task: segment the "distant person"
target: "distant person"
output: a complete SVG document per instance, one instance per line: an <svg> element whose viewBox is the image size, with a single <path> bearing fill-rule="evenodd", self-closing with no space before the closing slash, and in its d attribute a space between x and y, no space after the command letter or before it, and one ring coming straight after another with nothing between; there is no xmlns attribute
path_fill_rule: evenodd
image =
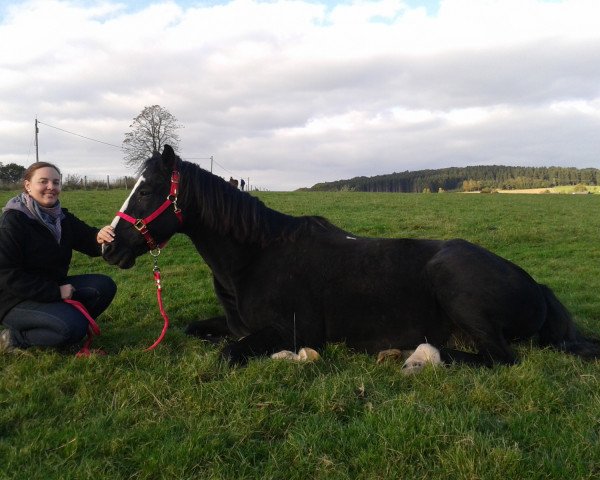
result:
<svg viewBox="0 0 600 480"><path fill-rule="evenodd" d="M45 162L36 162L25 171L22 193L8 201L0 218L0 321L5 328L0 331L0 353L32 347L67 347L78 343L87 335L88 321L80 311L62 300L71 299L81 302L94 319L107 308L116 293L116 285L110 277L99 274L67 276L73 249L91 256L101 256L101 244L113 242L114 233L111 226L106 226L99 230L84 223L60 205L61 180L60 171L55 165Z"/></svg>
<svg viewBox="0 0 600 480"><path fill-rule="evenodd" d="M243 192L245 187L245 182L243 178L240 181L240 187Z"/></svg>
<svg viewBox="0 0 600 480"><path fill-rule="evenodd" d="M234 177L230 177L229 182L233 187L238 188L238 180L233 178Z"/></svg>

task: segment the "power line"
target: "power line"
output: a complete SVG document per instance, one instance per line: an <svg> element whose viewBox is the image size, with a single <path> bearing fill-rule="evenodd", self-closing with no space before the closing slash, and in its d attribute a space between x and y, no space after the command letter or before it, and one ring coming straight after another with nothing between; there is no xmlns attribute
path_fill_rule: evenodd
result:
<svg viewBox="0 0 600 480"><path fill-rule="evenodd" d="M48 124L36 119L36 129L38 123L60 131L85 139L99 143L117 148L122 149L122 147L117 145L106 142L89 137L73 132ZM236 177L243 178L242 176L235 173L226 168L219 163L215 161L213 157L187 157L186 155L185 160L211 160L211 162L217 165L222 169L227 172L231 175Z"/></svg>
<svg viewBox="0 0 600 480"><path fill-rule="evenodd" d="M242 176L235 173L226 168L219 163L215 160L214 161L214 157L192 157L184 156L186 157L182 157L186 160L211 160L211 162L215 164L228 173L233 176L242 178Z"/></svg>
<svg viewBox="0 0 600 480"><path fill-rule="evenodd" d="M37 123L40 124L59 130L66 133L86 139L92 141L103 144L121 149L122 147L110 143L95 139L79 134L70 131L51 125L50 125L38 120Z"/></svg>
<svg viewBox="0 0 600 480"><path fill-rule="evenodd" d="M214 164L218 165L220 167L224 170L232 175L237 175L235 174L226 168L221 165L221 164L217 162L213 159Z"/></svg>
<svg viewBox="0 0 600 480"><path fill-rule="evenodd" d="M238 175L224 167L213 159L214 164L216 164L217 165L230 174L234 176L238 176Z"/></svg>

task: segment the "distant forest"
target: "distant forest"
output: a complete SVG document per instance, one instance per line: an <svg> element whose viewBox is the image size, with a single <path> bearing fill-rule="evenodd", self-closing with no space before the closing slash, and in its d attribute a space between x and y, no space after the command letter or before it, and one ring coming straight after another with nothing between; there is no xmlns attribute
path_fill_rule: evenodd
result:
<svg viewBox="0 0 600 480"><path fill-rule="evenodd" d="M583 169L556 167L517 167L492 165L486 166L455 167L431 170L409 171L369 177L357 177L350 179L331 182L319 183L308 189L312 191L351 191L374 192L420 192L463 191L539 188L548 188L560 185L598 185L600 181L600 170L595 168L587 168Z"/></svg>

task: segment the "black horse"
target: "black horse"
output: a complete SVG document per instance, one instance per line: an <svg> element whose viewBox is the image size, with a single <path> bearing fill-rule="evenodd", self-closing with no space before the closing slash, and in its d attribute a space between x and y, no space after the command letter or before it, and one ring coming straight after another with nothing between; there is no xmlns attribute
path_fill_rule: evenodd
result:
<svg viewBox="0 0 600 480"><path fill-rule="evenodd" d="M188 235L212 271L216 293L226 316L191 323L186 332L207 339L230 339L221 354L232 363L243 364L250 358L304 345L319 350L328 342L344 342L352 349L372 353L388 349L413 349L425 342L433 346L423 358L414 360L409 366L419 366L421 361L462 362L477 365L512 364L517 361L509 342L537 337L541 346L550 346L588 358L600 358L600 347L597 341L579 334L568 312L548 287L538 284L520 267L480 247L463 240L382 239L358 237L316 216L294 217L272 210L256 198L233 187L222 179L177 157L170 146L165 146L162 156L157 153L146 161L142 175L122 208L130 220L146 217L161 207L165 209L148 224L144 236L120 217L115 217L115 241L104 249L104 259L127 269L134 264L137 256L156 246L178 232ZM460 351L448 344L455 335L465 339L475 348L473 352ZM179 188L172 182L174 169L180 176ZM174 208L163 206L174 200Z"/></svg>

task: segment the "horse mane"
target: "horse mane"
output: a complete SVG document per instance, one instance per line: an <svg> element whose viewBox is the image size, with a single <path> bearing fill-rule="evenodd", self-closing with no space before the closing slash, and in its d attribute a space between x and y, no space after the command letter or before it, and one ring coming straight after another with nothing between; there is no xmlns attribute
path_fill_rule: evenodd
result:
<svg viewBox="0 0 600 480"><path fill-rule="evenodd" d="M239 190L223 179L189 162L180 160L179 166L180 176L180 192L178 204L184 213L184 219L187 212L194 212L206 227L222 235L230 235L241 243L257 243L262 246L275 242L293 241L307 230L320 231L340 230L325 219L317 216L291 216L269 208L255 196ZM160 157L152 157L146 161L145 167L152 169Z"/></svg>

